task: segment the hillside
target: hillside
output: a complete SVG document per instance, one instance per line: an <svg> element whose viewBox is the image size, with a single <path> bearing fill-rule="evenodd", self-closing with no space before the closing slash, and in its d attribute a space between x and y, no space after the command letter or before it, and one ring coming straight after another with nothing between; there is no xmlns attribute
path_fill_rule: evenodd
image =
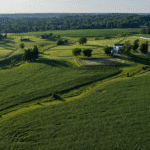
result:
<svg viewBox="0 0 150 150"><path fill-rule="evenodd" d="M131 56L124 55L120 58L116 58L106 55L103 48L106 45L112 45L116 43L123 43L128 40L133 44L135 39L139 39L140 46L146 40L140 38L142 34L134 34L121 37L115 36L123 32L129 33L132 29L125 30L123 29L108 29L104 30L100 29L93 30L89 30L65 31L55 31L39 32L16 34L8 34L7 38L0 41L0 119L0 150L19 150L34 149L51 150L70 149L74 150L79 149L115 149L148 149L150 146L149 142L150 130L149 126L150 118L149 104L150 74L150 54L142 54L138 51L131 51ZM39 54L39 58L32 62L23 60L24 49L33 48L34 44L38 46ZM43 39L39 37L42 34L51 34L55 37L59 34L62 40L68 39L67 45L56 45L57 38L47 39ZM91 57L86 57L82 54L78 56L74 56L71 51L75 48L80 48L84 50L88 48L93 50ZM88 40L86 44L82 45L78 43L79 37L83 35L86 36ZM18 46L22 43L21 38L30 38L29 42L23 42L26 48L22 49ZM112 34L111 39L105 39L104 36L108 34ZM99 39L95 40L96 33L102 35ZM101 62L101 60L109 61L110 64ZM147 50L150 51L150 46Z"/></svg>

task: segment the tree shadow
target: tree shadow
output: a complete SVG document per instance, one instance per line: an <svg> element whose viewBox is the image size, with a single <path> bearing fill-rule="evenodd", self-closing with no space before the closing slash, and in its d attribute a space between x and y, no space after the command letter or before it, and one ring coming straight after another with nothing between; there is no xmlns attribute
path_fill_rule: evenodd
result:
<svg viewBox="0 0 150 150"><path fill-rule="evenodd" d="M89 44L85 45L86 46L90 46L100 48L100 47L104 47L105 46L95 45L87 45Z"/></svg>
<svg viewBox="0 0 150 150"><path fill-rule="evenodd" d="M129 58L129 60L134 61L134 62L146 65L150 65L150 58L143 58L142 56L138 55L130 55Z"/></svg>
<svg viewBox="0 0 150 150"><path fill-rule="evenodd" d="M23 54L16 54L18 55L14 55L8 58L3 58L5 59L0 60L0 67L3 69L8 69L8 67L12 62L12 60L15 60L16 64L19 62L23 61L22 60L22 58ZM15 66L17 67L18 65Z"/></svg>
<svg viewBox="0 0 150 150"><path fill-rule="evenodd" d="M53 67L71 67L71 65L69 65L69 63L67 61L63 60L57 60L45 58L40 58L36 60L35 63L41 63L52 66Z"/></svg>

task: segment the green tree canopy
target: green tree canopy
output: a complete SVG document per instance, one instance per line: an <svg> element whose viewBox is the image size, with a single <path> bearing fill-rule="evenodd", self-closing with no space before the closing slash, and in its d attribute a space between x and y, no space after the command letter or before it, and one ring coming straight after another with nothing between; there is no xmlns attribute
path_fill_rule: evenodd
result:
<svg viewBox="0 0 150 150"><path fill-rule="evenodd" d="M80 50L82 49L76 48L72 50L73 55L76 56L80 55L82 51Z"/></svg>
<svg viewBox="0 0 150 150"><path fill-rule="evenodd" d="M138 46L139 48L139 42L138 44L139 40L140 39L137 39L134 41L133 50L137 50Z"/></svg>
<svg viewBox="0 0 150 150"><path fill-rule="evenodd" d="M140 51L143 53L147 53L148 51L148 41L146 41L146 42L141 44L140 47Z"/></svg>
<svg viewBox="0 0 150 150"><path fill-rule="evenodd" d="M87 38L85 37L81 37L78 42L80 43L78 44L82 44L82 45L86 43L87 42Z"/></svg>
<svg viewBox="0 0 150 150"><path fill-rule="evenodd" d="M84 50L83 51L83 55L89 57L92 55L92 50L90 49L86 49Z"/></svg>
<svg viewBox="0 0 150 150"><path fill-rule="evenodd" d="M22 43L19 45L22 50L25 46L24 43Z"/></svg>
<svg viewBox="0 0 150 150"><path fill-rule="evenodd" d="M120 53L128 56L129 55L130 55L132 47L131 43L129 42L131 41L125 41L124 46L119 49L119 51Z"/></svg>

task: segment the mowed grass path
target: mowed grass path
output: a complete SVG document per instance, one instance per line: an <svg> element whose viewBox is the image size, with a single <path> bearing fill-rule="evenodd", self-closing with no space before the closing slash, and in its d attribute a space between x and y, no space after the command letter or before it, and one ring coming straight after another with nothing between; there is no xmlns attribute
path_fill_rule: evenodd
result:
<svg viewBox="0 0 150 150"><path fill-rule="evenodd" d="M130 150L137 149L147 150L150 146L149 137L150 130L149 126L150 118L150 111L149 107L150 103L149 99L150 95L149 91L150 89L150 84L149 75L135 78L129 78L121 81L117 81L117 80L110 84L104 84L101 89L97 89L94 93L78 100L51 106L47 107L43 107L39 109L23 114L18 115L11 119L0 123L0 149L10 150L41 149L45 149L53 150L60 149L64 150L69 149L75 150L77 149L98 150L109 149L113 150L120 149L126 149Z"/></svg>

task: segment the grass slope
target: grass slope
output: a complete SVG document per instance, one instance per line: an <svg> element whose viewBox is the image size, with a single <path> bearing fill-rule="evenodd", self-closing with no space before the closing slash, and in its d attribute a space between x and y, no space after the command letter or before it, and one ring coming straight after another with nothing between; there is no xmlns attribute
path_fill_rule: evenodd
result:
<svg viewBox="0 0 150 150"><path fill-rule="evenodd" d="M74 150L79 149L128 149L148 149L150 146L149 140L149 136L150 128L149 129L150 115L149 106L150 104L149 99L150 81L148 76L133 78L127 80L115 81L111 84L104 85L102 89L97 91L89 96L70 102L57 105L53 105L48 107L43 107L34 111L31 111L27 113L18 115L17 116L6 121L1 122L0 127L0 149L22 150L27 149L48 149L52 150L61 149L63 150L70 149Z"/></svg>
<svg viewBox="0 0 150 150"><path fill-rule="evenodd" d="M45 97L49 96L54 92L60 93L61 92L65 91L99 80L106 78L120 72L119 69L115 68L107 67L100 67L96 69L91 69L91 70L87 68L83 69L79 69L75 67L70 63L66 61L60 60L50 60L46 58L39 58L36 63L29 64L25 65L15 68L0 72L0 93L1 91L0 100L0 113L1 114L8 109L15 106L20 104L29 102Z"/></svg>

